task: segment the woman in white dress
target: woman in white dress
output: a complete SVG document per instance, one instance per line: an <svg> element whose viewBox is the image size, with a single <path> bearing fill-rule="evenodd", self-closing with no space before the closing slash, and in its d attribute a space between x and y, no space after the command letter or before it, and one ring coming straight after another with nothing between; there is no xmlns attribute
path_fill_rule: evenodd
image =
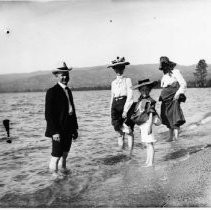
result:
<svg viewBox="0 0 211 210"><path fill-rule="evenodd" d="M128 62L126 62L124 57L121 58L117 57L117 59L111 62L113 63L107 67L111 68L115 71L116 75L116 79L111 83L111 116L112 124L114 128L118 135L118 144L121 150L124 146L124 138L126 133L128 137L128 145L130 152L130 156L132 153L134 141L133 131L134 125L130 121L127 125L123 122L126 120L128 112L131 107L133 103L133 95L132 84L131 79L123 76L124 70L125 70L125 66L131 64Z"/></svg>
<svg viewBox="0 0 211 210"><path fill-rule="evenodd" d="M184 94L187 86L186 82L178 69L175 69L176 63L170 61L168 57L164 56L160 58L160 65L159 69L163 71L163 76L161 80L161 87L163 88L159 99L162 102L161 107L161 115L162 123L168 127L170 135L168 141L176 140L178 139L179 131L180 126L184 124L186 122L181 108L180 105L181 102L185 102L186 98Z"/></svg>

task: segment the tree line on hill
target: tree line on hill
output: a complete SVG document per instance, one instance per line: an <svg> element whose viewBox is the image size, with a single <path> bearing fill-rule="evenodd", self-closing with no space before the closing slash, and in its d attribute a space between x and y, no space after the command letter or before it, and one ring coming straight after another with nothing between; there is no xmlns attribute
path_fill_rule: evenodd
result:
<svg viewBox="0 0 211 210"><path fill-rule="evenodd" d="M21 74L10 74L0 75L0 92L43 92L55 84L56 80L50 71L39 71L41 72L36 72ZM111 81L115 78L115 74L112 70L108 70L105 66L96 66L98 67L80 68L76 68L71 71L70 80L70 84L71 88L76 91L87 90L109 90L111 87ZM187 87L211 87L211 68L207 65L205 60L201 59L197 65L185 66L178 65L176 68L180 69L181 72L187 82ZM133 84L137 83L137 80L148 78L158 81L160 83L160 79L162 76L162 72L158 70L159 64L142 64L138 65L130 65L127 69L124 75L131 78ZM159 88L160 84L156 87Z"/></svg>

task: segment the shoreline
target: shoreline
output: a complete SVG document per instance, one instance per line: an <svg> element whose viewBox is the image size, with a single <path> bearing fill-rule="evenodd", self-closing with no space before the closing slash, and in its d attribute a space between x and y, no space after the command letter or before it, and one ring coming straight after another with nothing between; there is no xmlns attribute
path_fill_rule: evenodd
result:
<svg viewBox="0 0 211 210"><path fill-rule="evenodd" d="M71 91L100 91L109 90L112 88L110 87L95 87L91 88L93 87L88 88L84 87L80 88L71 88L70 86ZM48 90L46 89L42 90L35 90L29 91L31 90L21 91L3 91L1 92L0 90L0 94L11 93L38 93L45 92ZM211 85L210 87L206 86L208 87L188 87L188 89L204 89L211 88ZM153 88L156 89L163 89L161 88Z"/></svg>

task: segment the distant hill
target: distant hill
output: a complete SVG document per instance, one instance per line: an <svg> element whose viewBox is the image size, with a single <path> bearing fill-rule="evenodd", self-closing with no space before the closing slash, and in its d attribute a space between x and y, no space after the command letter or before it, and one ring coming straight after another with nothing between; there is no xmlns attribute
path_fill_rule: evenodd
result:
<svg viewBox="0 0 211 210"><path fill-rule="evenodd" d="M46 91L50 87L55 84L56 80L50 71L38 71L38 72L15 74L8 74L0 75L0 92L7 92L42 91ZM107 69L106 66L96 66L94 67L78 68L74 68L70 73L70 86L74 89L100 89L109 88L111 81L116 77L112 69ZM158 64L144 64L140 65L132 65L128 66L125 72L125 75L131 78L134 85L140 79L150 78L152 80L159 80L162 76L162 72L158 70ZM193 72L195 72L195 65L187 66L178 65L177 68L180 69L185 79L189 82L194 80ZM211 68L209 65L208 70L208 79L211 79Z"/></svg>

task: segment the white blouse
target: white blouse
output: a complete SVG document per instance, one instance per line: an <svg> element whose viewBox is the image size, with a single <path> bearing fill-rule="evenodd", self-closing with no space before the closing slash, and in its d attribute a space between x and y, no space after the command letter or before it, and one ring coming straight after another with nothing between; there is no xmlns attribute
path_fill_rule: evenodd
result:
<svg viewBox="0 0 211 210"><path fill-rule="evenodd" d="M172 73L171 75L167 74L163 75L162 79L161 80L161 87L168 87L166 86L170 85L175 82L178 82L180 86L177 92L176 91L176 95L178 95L182 93L185 93L186 87L187 89L187 84L182 75L178 69L174 69L173 71L172 69Z"/></svg>
<svg viewBox="0 0 211 210"><path fill-rule="evenodd" d="M127 96L126 103L125 103L123 112L127 113L133 103L133 97L132 82L130 78L127 78L121 75L122 76L117 76L117 77L111 84L111 103L112 105L113 98L123 96Z"/></svg>

